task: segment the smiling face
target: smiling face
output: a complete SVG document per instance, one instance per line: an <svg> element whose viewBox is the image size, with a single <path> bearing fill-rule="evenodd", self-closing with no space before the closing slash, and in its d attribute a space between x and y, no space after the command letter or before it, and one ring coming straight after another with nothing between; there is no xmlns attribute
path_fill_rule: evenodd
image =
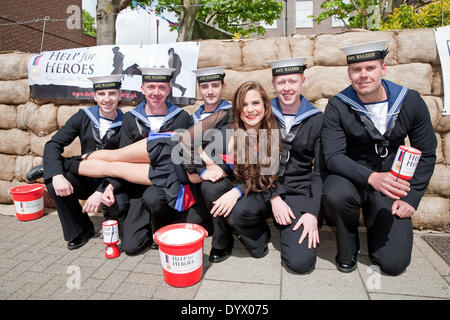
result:
<svg viewBox="0 0 450 320"><path fill-rule="evenodd" d="M141 86L142 91L145 96L147 103L149 107L154 108L161 107L165 105L165 101L170 93L171 89L170 83L166 82L143 82Z"/></svg>
<svg viewBox="0 0 450 320"><path fill-rule="evenodd" d="M384 89L381 83L382 78L386 75L387 69L386 63L382 60L370 60L361 62L353 63L348 66L348 75L351 82L352 86L357 93L361 101L366 103L380 101L386 98Z"/></svg>
<svg viewBox="0 0 450 320"><path fill-rule="evenodd" d="M242 109L241 108L240 118L243 122L246 129L252 129L256 131L260 128L262 120L264 119L265 113L265 109L263 100L261 95L258 90L252 89L247 92L243 100Z"/></svg>
<svg viewBox="0 0 450 320"><path fill-rule="evenodd" d="M117 108L120 100L121 95L121 91L118 89L107 89L103 90L98 90L94 92L94 99L99 107L100 116L110 119L114 119L116 115Z"/></svg>
<svg viewBox="0 0 450 320"><path fill-rule="evenodd" d="M293 74L279 75L274 77L272 80L273 85L281 106L283 108L298 108L300 105L300 97L305 79L303 74L295 73Z"/></svg>
<svg viewBox="0 0 450 320"><path fill-rule="evenodd" d="M225 90L225 85L219 80L214 80L216 81L211 81L199 83L199 90L202 97L205 103L205 111L209 112L214 110L219 104L222 99L222 95L224 88Z"/></svg>

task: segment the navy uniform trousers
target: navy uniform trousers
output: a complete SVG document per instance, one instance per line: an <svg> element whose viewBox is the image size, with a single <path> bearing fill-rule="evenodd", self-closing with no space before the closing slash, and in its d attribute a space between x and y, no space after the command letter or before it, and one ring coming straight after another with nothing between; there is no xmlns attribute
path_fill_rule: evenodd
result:
<svg viewBox="0 0 450 320"><path fill-rule="evenodd" d="M200 200L200 191L199 185L192 185L191 183L190 187L196 201L196 203L186 210L182 212L179 212L170 206L169 206L166 195L162 187L158 187L153 185L147 188L142 197L144 205L150 213L150 217L152 229L152 235L159 229L170 224L179 223L191 223L198 224L204 227L208 233L208 235L212 235L212 222L209 214L204 205L204 202Z"/></svg>
<svg viewBox="0 0 450 320"><path fill-rule="evenodd" d="M371 188L367 189L358 188L349 180L339 175L330 175L324 180L323 192L324 206L327 214L337 225L338 260L342 263L350 264L352 256L359 251L359 240L358 229L361 207L367 232L368 251L370 260L375 264L379 266L382 271L392 275L398 275L410 264L413 238L412 222L410 218L400 218L391 214L391 208L394 200Z"/></svg>
<svg viewBox="0 0 450 320"><path fill-rule="evenodd" d="M226 218L220 217L213 218L214 228L214 234L212 246L217 249L224 249L233 245L233 229L237 232L243 244L252 256L257 258L263 256L267 243L270 239L270 229L265 219L272 217L272 211L270 202L264 200L262 193L251 193L240 198L231 212ZM296 231L292 230L296 223L303 214L299 208L304 208L304 196L300 195L286 195L284 199L294 212L296 218L289 226L280 226L281 238L281 256L284 264L293 271L302 274L313 270L315 266L317 253L315 248L308 249L307 236L301 245L298 243L303 231L303 225ZM209 211L213 206L213 202L217 199L224 193L231 189L232 183L229 178L225 178L217 182L203 181L201 187L203 196Z"/></svg>

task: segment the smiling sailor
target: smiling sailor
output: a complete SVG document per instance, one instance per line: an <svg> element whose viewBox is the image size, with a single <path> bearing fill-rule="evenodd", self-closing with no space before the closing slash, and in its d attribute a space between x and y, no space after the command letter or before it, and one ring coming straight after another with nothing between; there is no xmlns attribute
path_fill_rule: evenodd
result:
<svg viewBox="0 0 450 320"><path fill-rule="evenodd" d="M324 159L328 175L324 181L323 199L327 215L336 220L338 253L336 259L337 269L343 272L350 272L356 269L359 249L358 226L361 208L368 231L367 236L369 256L371 262L379 266L383 272L392 275L397 275L404 271L410 263L413 237L411 218L417 208L432 175L436 158L435 151L437 142L427 107L418 92L383 79L387 72L387 66L384 60L389 51L385 49L387 42L383 40L340 48L346 54L348 66L347 70L351 85L329 100L324 115L321 137ZM397 179L389 172L399 146L404 144L408 135L411 146L423 152L412 181Z"/></svg>

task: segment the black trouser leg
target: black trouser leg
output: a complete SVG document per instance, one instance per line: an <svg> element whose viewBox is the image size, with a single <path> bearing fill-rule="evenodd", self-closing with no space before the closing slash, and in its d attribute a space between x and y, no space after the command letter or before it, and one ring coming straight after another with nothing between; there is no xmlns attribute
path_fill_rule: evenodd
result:
<svg viewBox="0 0 450 320"><path fill-rule="evenodd" d="M383 272L392 275L397 275L403 272L407 267L410 264L413 240L413 232L412 223L410 218L400 218L392 214L391 211L393 200L376 191L372 191L368 196L369 205L363 211L368 232L367 236L369 256L372 262L378 265Z"/></svg>
<svg viewBox="0 0 450 320"><path fill-rule="evenodd" d="M281 226L281 256L288 268L293 271L300 274L306 273L312 271L315 266L317 254L317 249L313 247L308 248L308 236L304 238L303 242L299 245L299 241L304 229L303 225L295 231L292 230L296 224L304 213L301 210L306 197L299 195L286 195L284 200L290 207L296 218L289 226Z"/></svg>
<svg viewBox="0 0 450 320"><path fill-rule="evenodd" d="M147 247L152 236L152 231L150 213L147 209L141 197L129 199L130 206L128 213L124 220L123 228L122 245L123 250L128 254L135 254L141 251Z"/></svg>
<svg viewBox="0 0 450 320"><path fill-rule="evenodd" d="M362 198L360 193L353 183L344 177L336 175L329 175L325 180L323 186L323 197L325 212L335 219L337 228L337 239L338 259L340 263L351 264L352 256L359 251L359 242L358 227L360 214L360 210L362 206Z"/></svg>
<svg viewBox="0 0 450 320"><path fill-rule="evenodd" d="M67 241L71 241L84 231L90 229L95 229L92 222L87 214L82 212L82 208L79 202L79 199L87 199L100 183L98 179L93 179L77 176L67 171L64 175L68 181L72 184L74 192L72 195L62 197L55 194L51 179L45 182L47 189L56 207L63 231L64 239Z"/></svg>
<svg viewBox="0 0 450 320"><path fill-rule="evenodd" d="M270 204L265 202L263 196L259 193L251 193L239 199L230 214L230 215L225 218L229 225L238 232L241 240L246 248L253 257L260 257L264 256L267 244L270 237L270 229L266 221L267 218L271 216Z"/></svg>
<svg viewBox="0 0 450 320"><path fill-rule="evenodd" d="M203 181L201 184L201 189L202 197L206 205L207 213L211 216L210 212L213 206L213 202L221 196L232 188L232 183L230 179L225 178L214 183L209 181ZM216 217L212 218L213 224L213 228L212 247L216 249L224 249L232 247L234 242L233 235L233 231L227 222L223 217Z"/></svg>

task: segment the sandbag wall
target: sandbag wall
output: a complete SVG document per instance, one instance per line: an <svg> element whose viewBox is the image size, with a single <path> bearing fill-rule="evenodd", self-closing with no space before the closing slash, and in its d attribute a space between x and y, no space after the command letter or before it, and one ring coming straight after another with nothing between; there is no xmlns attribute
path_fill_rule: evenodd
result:
<svg viewBox="0 0 450 320"><path fill-rule="evenodd" d="M254 39L250 40L207 40L201 42L198 66L200 68L222 65L226 66L226 81L225 99L231 100L234 91L243 82L250 80L259 81L273 98L274 92L271 82L271 71L265 62L269 60L305 56L309 67L305 72L306 80L303 94L319 109L324 110L329 98L349 85L345 56L339 49L340 47L368 41L389 40L388 48L390 52L386 59L388 67L387 79L418 91L424 99L428 107L438 142L436 167L426 194L413 218L414 228L421 229L450 230L450 116L442 117L443 97L442 73L432 29L377 32L354 30L338 34L325 34L313 36L297 35L286 38ZM30 100L27 73L27 63L32 54L16 53L0 53L0 203L13 203L8 192L10 188L25 183L25 174L32 166L42 163L44 143L77 111L94 104L75 105L52 103L39 104ZM64 156L79 155L80 148L78 139L65 149ZM190 113L203 102L199 100L194 105L185 107ZM122 110L125 112L133 107L123 105Z"/></svg>

